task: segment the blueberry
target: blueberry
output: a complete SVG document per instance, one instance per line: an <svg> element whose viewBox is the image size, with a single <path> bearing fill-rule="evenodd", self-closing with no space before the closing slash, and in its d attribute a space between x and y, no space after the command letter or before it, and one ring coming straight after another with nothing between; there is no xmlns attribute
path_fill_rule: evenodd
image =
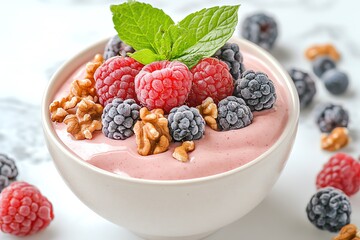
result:
<svg viewBox="0 0 360 240"><path fill-rule="evenodd" d="M313 70L315 74L319 77L320 77L327 71L331 69L332 69L336 68L336 64L330 57L324 56L319 56L321 57L317 57L313 62Z"/></svg>
<svg viewBox="0 0 360 240"><path fill-rule="evenodd" d="M347 90L349 83L349 79L347 75L347 74L336 69L332 69L328 71L327 71L323 74L321 78L324 83L327 90L331 93L335 95L339 95L343 93Z"/></svg>

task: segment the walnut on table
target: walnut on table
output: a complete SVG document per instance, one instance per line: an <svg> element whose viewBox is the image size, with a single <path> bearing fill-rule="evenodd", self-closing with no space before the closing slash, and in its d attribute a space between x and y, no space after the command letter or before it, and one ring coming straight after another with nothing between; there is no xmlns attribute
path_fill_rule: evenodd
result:
<svg viewBox="0 0 360 240"><path fill-rule="evenodd" d="M313 60L319 56L330 56L333 60L337 61L340 59L340 55L336 48L331 44L325 44L321 45L314 45L310 47L305 51L305 55L307 59L312 60Z"/></svg>
<svg viewBox="0 0 360 240"><path fill-rule="evenodd" d="M168 120L164 117L164 113L162 109L155 109L150 111L145 107L140 109L140 120L135 123L134 128L134 132L136 136L137 149L139 154L144 156L161 153L167 151L169 147L171 141L171 137L169 131L168 124Z"/></svg>
<svg viewBox="0 0 360 240"><path fill-rule="evenodd" d="M342 227L342 228L338 234L338 236L334 237L333 240L356 240L360 238L357 235L357 227L353 224L349 224Z"/></svg>
<svg viewBox="0 0 360 240"><path fill-rule="evenodd" d="M214 130L218 130L217 122L216 119L218 115L218 112L217 105L216 105L211 97L208 97L203 101L201 105L197 106L197 108L204 119L207 125Z"/></svg>
<svg viewBox="0 0 360 240"><path fill-rule="evenodd" d="M342 127L338 127L334 129L333 129L331 133L327 135L326 134L322 135L321 140L321 145L322 149L330 151L336 151L344 147L348 144L349 140L348 132L347 128Z"/></svg>

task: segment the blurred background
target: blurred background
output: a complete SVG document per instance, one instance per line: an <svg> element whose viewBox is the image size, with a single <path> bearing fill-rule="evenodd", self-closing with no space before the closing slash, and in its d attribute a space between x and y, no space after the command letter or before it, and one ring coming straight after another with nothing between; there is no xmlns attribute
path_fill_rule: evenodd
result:
<svg viewBox="0 0 360 240"><path fill-rule="evenodd" d="M28 239L46 240L51 239L117 239L140 240L126 230L118 227L100 218L83 205L68 189L58 174L46 149L42 134L40 115L40 105L45 88L52 75L64 62L83 49L96 42L115 34L113 27L109 6L123 1L69 0L0 0L0 152L8 155L17 160L20 173L19 178L34 184L53 202L55 210L55 220L47 230ZM314 122L313 111L318 104L329 101L342 104L350 110L351 119L350 128L353 141L345 150L356 158L360 153L360 114L358 106L360 102L359 92L360 60L360 32L358 28L360 1L352 0L205 0L201 1L189 0L176 1L162 0L143 0L156 7L161 8L176 20L180 20L191 12L216 5L241 4L239 12L239 25L235 32L235 36L240 36L240 25L246 16L255 12L265 12L274 17L278 23L279 35L275 47L271 52L286 68L297 67L311 72L311 64L304 57L304 50L311 45L319 43L333 43L343 56L338 66L350 76L350 88L346 94L339 97L333 97L317 82L318 93L312 105L301 113L299 132L292 154L284 172L271 193L260 206L244 218L209 237L208 240L223 239L283 239L307 240L330 239L333 235L316 229L306 220L305 207L310 197L315 191L314 179L321 166L332 154L322 152L319 146L319 133ZM353 222L360 225L360 198L356 196L351 199L354 209ZM0 239L16 239L10 236L0 233Z"/></svg>

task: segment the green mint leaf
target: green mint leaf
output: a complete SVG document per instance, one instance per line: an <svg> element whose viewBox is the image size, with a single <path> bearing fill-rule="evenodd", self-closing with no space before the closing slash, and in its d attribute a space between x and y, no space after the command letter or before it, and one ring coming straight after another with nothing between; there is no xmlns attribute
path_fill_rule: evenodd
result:
<svg viewBox="0 0 360 240"><path fill-rule="evenodd" d="M158 32L166 32L170 25L174 24L173 20L161 10L153 7L151 5L134 1L112 6L110 8L113 14L113 20L114 26L121 40L135 49L135 50L148 49L155 53L159 54L156 44L156 36Z"/></svg>
<svg viewBox="0 0 360 240"><path fill-rule="evenodd" d="M190 68L194 66L202 58L211 56L228 41L233 34L238 21L238 16L237 14L239 5L233 6L225 6L206 9L190 14L178 23L178 27L187 30L181 33L172 45L171 60L177 60L183 62Z"/></svg>
<svg viewBox="0 0 360 240"><path fill-rule="evenodd" d="M128 54L130 57L141 63L145 65L148 64L153 63L151 62L164 60L167 58L163 55L160 55L155 53L149 49L142 49L132 53Z"/></svg>

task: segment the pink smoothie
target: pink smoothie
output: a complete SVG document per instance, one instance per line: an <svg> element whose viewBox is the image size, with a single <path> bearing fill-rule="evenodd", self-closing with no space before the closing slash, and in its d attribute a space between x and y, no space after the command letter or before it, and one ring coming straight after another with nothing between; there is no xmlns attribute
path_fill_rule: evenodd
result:
<svg viewBox="0 0 360 240"><path fill-rule="evenodd" d="M169 180L189 179L203 177L220 173L233 169L248 163L259 156L270 148L277 140L283 131L288 120L288 107L289 97L282 79L276 79L269 68L261 61L261 60L243 52L246 68L264 72L272 79L276 88L277 100L273 108L269 110L258 112L254 112L254 119L252 124L244 128L237 130L218 132L206 127L205 135L202 139L195 141L196 149L190 153L190 161L185 163L175 160L172 155L174 149L180 143L171 143L170 149L166 153L148 156L140 156L137 152L135 140L135 135L125 140L114 140L107 138L99 131L95 134L93 140L74 140L71 135L66 132L66 125L62 123L54 123L53 126L62 142L75 154L88 163L108 171L125 176L144 179ZM54 99L58 99L67 95L70 84L74 78L81 78L84 73L84 66L83 66L69 78L58 91Z"/></svg>

